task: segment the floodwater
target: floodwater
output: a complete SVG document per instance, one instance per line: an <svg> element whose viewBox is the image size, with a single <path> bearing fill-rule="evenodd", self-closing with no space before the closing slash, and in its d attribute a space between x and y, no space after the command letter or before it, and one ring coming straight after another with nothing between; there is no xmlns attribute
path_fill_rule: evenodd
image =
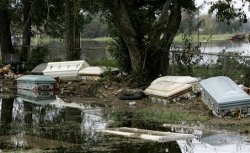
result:
<svg viewBox="0 0 250 153"><path fill-rule="evenodd" d="M5 152L59 152L72 152L95 153L167 153L165 152L174 153L249 153L250 145L248 137L245 135L204 132L200 130L187 130L175 128L172 128L172 131L183 133L190 133L195 134L196 138L192 140L180 140L172 142L166 142L162 143L118 136L104 134L99 131L117 124L111 121L110 120L115 111L113 108L110 108L87 101L81 104L73 103L65 103L60 98L52 99L30 99L23 97L15 97L17 98L1 99L0 104L0 153ZM127 118L128 122L132 118Z"/></svg>
<svg viewBox="0 0 250 153"><path fill-rule="evenodd" d="M93 41L89 40L90 41L81 41L80 59L94 60L105 59L109 59L111 58L111 54L106 50L106 48L108 44L104 42ZM51 40L48 44L49 52L49 59L54 60L64 60L64 59L66 56L66 52L64 48L63 42Z"/></svg>
<svg viewBox="0 0 250 153"><path fill-rule="evenodd" d="M197 43L199 42L194 42L192 43L193 47L198 45L199 43L200 45L200 51L204 53L218 53L224 50L228 52L241 52L243 55L250 56L250 43L247 41L237 41L224 40L220 41L213 41L203 42ZM104 48L106 48L108 44L103 42L91 41L82 41L81 44L82 44L81 51L81 59L89 59L93 60L100 59L109 59L111 58L111 54ZM67 54L66 53L62 53L63 51L63 42L59 42L51 41L48 45L51 51L49 56L53 59L63 59L63 56ZM173 43L172 48L170 49L175 50L181 49L183 48L183 44L177 43Z"/></svg>
<svg viewBox="0 0 250 153"><path fill-rule="evenodd" d="M247 41L238 41L224 40L220 40L222 41L217 41L199 42L201 43L196 42L192 42L192 46L194 47L195 46L200 45L200 48L199 48L202 53L218 53L224 50L228 52L240 52L244 54L242 55L250 56L250 43ZM172 46L172 50L173 50L184 47L183 46L183 45L179 43L174 43Z"/></svg>

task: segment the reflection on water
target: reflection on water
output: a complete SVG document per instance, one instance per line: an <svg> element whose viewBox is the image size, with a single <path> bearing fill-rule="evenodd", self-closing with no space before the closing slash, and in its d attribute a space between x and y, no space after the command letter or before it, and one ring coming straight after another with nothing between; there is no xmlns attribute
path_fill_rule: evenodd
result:
<svg viewBox="0 0 250 153"><path fill-rule="evenodd" d="M217 52L217 53L222 51L223 50L237 52L244 52L245 55L250 55L250 44L249 42L241 41L231 41L227 40L225 41L221 41L207 42L203 42L201 47L201 51L204 52Z"/></svg>
<svg viewBox="0 0 250 153"><path fill-rule="evenodd" d="M21 150L31 150L31 152L35 150L40 150L52 152L100 152L123 153L127 153L129 150L131 153L158 152L164 152L169 151L176 153L180 153L180 149L176 142L164 143L147 142L135 139L130 139L122 137L106 135L101 134L100 131L108 126L108 122L103 117L102 109L100 106L87 104L65 103L59 98L46 105L41 105L41 103L38 99L34 100L34 99L29 100L26 98L18 97L14 99L2 99L0 103L0 150L5 152Z"/></svg>
<svg viewBox="0 0 250 153"><path fill-rule="evenodd" d="M190 133L193 133L196 137L197 138L190 140L178 140L177 142L180 147L182 153L249 153L250 147L250 143L247 143L248 140L246 136L239 135L211 133L203 133L203 131L199 130L192 130L194 131Z"/></svg>
<svg viewBox="0 0 250 153"><path fill-rule="evenodd" d="M224 50L232 52L244 52L244 55L250 55L250 43L245 41L236 41L223 40L219 41L212 41L198 43L201 45L200 47L200 51L202 52L209 53L216 53L220 52ZM177 43L175 43L172 45L172 49L175 50L175 49L182 48L183 44ZM193 42L192 45L195 46L199 44L196 42Z"/></svg>
<svg viewBox="0 0 250 153"><path fill-rule="evenodd" d="M102 112L102 108L98 105L89 104L65 103L59 97L46 105L41 105L39 101L37 103L33 100L29 102L21 97L17 97L16 99L2 99L0 102L0 150L5 152L22 150L32 152L39 149L42 152L84 152L90 153L94 152L125 153L167 153L165 152L174 153L226 153L230 152L237 153L247 153L250 149L250 145L247 141L247 136L207 133L200 130L195 130L173 129L177 132L186 133L192 133L196 135L196 138L188 141L180 140L176 142L171 142L161 143L136 139L101 134L99 131L108 127L109 123L105 119Z"/></svg>

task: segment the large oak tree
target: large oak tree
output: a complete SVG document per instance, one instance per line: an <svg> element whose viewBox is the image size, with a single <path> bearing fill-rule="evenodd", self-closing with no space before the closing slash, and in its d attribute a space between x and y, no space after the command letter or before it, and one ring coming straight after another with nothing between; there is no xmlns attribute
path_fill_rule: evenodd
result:
<svg viewBox="0 0 250 153"><path fill-rule="evenodd" d="M116 31L116 36L122 39L115 39L120 42L124 42L123 48L127 49L128 61L127 65L131 65L131 69L135 77L137 82L143 82L154 78L160 75L164 75L168 74L169 68L169 51L174 38L178 31L180 24L182 15L182 11L192 12L196 10L195 4L195 0L115 0L111 1L105 0L101 0L91 1L83 0L86 5L90 6L89 10L96 10L104 15ZM218 19L221 21L234 19L239 17L243 23L246 17L242 9L234 9L234 0L221 0L212 4L211 12L216 11ZM249 0L243 0L244 3Z"/></svg>
<svg viewBox="0 0 250 153"><path fill-rule="evenodd" d="M150 79L154 78L160 75L164 75L168 73L169 65L169 50L173 40L175 36L178 31L181 20L181 15L182 9L186 9L191 11L195 10L194 0L124 0L114 0L111 2L107 0L103 0L101 4L99 0L99 2L103 10L102 13L106 15L109 20L119 32L119 35L123 42L125 42L128 53L133 74L139 82Z"/></svg>

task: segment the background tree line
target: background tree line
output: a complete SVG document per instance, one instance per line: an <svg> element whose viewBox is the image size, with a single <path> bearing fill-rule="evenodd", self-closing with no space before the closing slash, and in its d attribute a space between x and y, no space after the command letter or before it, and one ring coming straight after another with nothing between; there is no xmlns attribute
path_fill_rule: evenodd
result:
<svg viewBox="0 0 250 153"><path fill-rule="evenodd" d="M101 16L105 21L109 28L110 36L114 38L118 58L123 58L123 61L128 68L126 70L132 75L136 82L141 83L155 78L159 76L168 74L169 68L169 51L174 38L180 31L186 31L185 26L180 26L185 24L185 20L181 20L185 17L185 11L191 18L187 20L189 34L195 30L202 31L200 30L205 24L205 19L201 19L191 14L198 14L199 8L195 6L195 0L113 0L112 2L107 0L18 0L14 1L8 0L1 0L0 5L0 41L2 53L2 58L6 54L16 53L11 43L11 31L12 27L20 27L23 41L22 45L21 56L22 61L27 61L29 54L30 39L37 33L45 34L50 36L64 39L65 48L67 51L67 60L75 60L79 59L80 39L80 33L85 26L91 19L92 14ZM221 22L232 23L237 19L241 24L247 22L247 18L245 12L240 8L235 8L234 0L219 0L221 1L213 2L209 12L211 13L216 12L216 20ZM94 19L89 28L93 28L98 23L93 24ZM243 0L245 5L250 0ZM99 34L92 34L97 36Z"/></svg>

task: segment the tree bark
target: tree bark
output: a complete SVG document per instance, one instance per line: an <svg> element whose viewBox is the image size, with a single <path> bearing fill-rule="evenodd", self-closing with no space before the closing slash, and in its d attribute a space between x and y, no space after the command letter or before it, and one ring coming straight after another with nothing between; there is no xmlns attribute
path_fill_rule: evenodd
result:
<svg viewBox="0 0 250 153"><path fill-rule="evenodd" d="M23 6L24 4L23 13L23 25L24 25L22 33L22 38L23 38L21 54L21 61L27 62L28 58L28 56L30 49L31 35L32 37L31 28L31 19L30 15L31 7L32 0L23 0Z"/></svg>
<svg viewBox="0 0 250 153"><path fill-rule="evenodd" d="M76 26L76 19L78 16L76 11L79 11L74 7L76 7L75 5L76 1L69 0L65 0L65 46L67 55L66 56L66 60L79 60L79 49L77 49L78 44L76 42L76 36L79 36L78 33L76 35L76 32L79 32L76 28L78 28L78 26ZM79 42L79 38L77 38L78 40Z"/></svg>
<svg viewBox="0 0 250 153"><path fill-rule="evenodd" d="M5 58L4 58L6 54L11 54L15 53L11 40L10 23L9 14L8 5L8 1L5 3L2 1L0 5L0 26L1 24L0 33L0 38L1 52L2 60L3 64L5 62Z"/></svg>
<svg viewBox="0 0 250 153"><path fill-rule="evenodd" d="M124 0L116 0L108 4L109 8L111 12L113 21L119 30L128 48L132 68L133 72L138 78L139 83L153 79L160 75L164 75L168 74L169 64L169 51L173 40L179 28L181 20L181 0L176 0L170 1L166 0L161 12L162 12L156 23L152 25L151 30L152 31L149 35L149 43L143 43L142 37L139 37L139 29L137 29L132 25L138 25L138 24L131 21L132 17L130 16Z"/></svg>
<svg viewBox="0 0 250 153"><path fill-rule="evenodd" d="M161 12L162 12L160 17L159 18L158 22L155 23L152 27L152 31L149 43L146 48L146 51L144 67L145 71L147 71L149 78L149 79L153 79L158 76L160 75L164 75L168 74L169 66L169 51L172 43L175 36L178 31L181 20L181 10L180 1L178 0L173 0L175 1L171 1L172 5L170 9L170 1L166 1L164 6Z"/></svg>
<svg viewBox="0 0 250 153"><path fill-rule="evenodd" d="M140 80L142 79L143 71L142 66L143 68L143 62L144 50L140 49L139 41L138 40L136 31L133 26L126 8L124 1L115 0L117 1L113 1L113 3L109 3L109 7L111 11L113 19L113 21L117 26L120 31L123 38L128 48L131 64L134 75Z"/></svg>

